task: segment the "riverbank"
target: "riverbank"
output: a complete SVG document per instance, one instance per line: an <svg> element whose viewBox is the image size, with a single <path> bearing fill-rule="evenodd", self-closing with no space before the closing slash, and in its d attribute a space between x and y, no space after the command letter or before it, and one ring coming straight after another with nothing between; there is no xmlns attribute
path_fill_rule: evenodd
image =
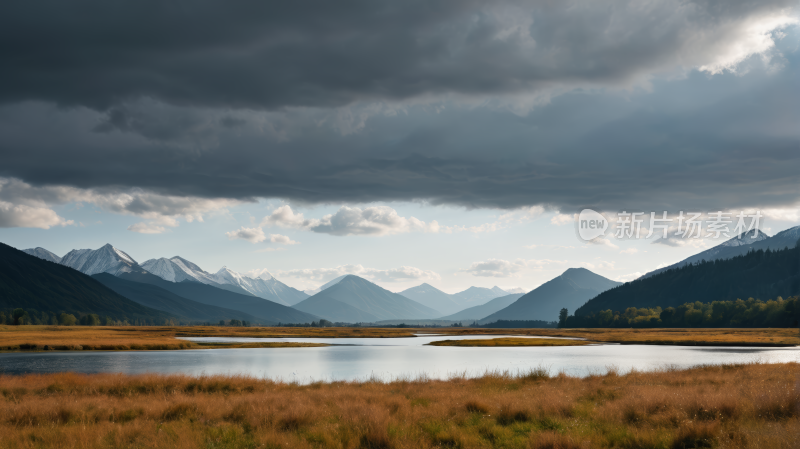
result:
<svg viewBox="0 0 800 449"><path fill-rule="evenodd" d="M474 335L508 335L582 338L589 342L631 344L660 345L785 347L800 345L798 329L515 329L427 328L418 329L402 328L313 328L196 326L188 327L31 326L0 326L0 351L141 350L171 350L208 348L209 344L192 342L179 339L184 337L308 338L409 338L418 333L442 335L442 341L451 336ZM260 346L245 346L241 343L214 343L214 348L321 346L313 343L286 343L278 342Z"/></svg>
<svg viewBox="0 0 800 449"><path fill-rule="evenodd" d="M46 375L0 376L0 447L106 448L111 447L190 448L438 448L603 448L618 447L679 448L684 447L793 448L800 428L800 395L796 386L800 365L791 363L712 366L685 370L665 370L618 375L615 371L579 378L538 369L516 376L509 373L490 373L475 379L459 378L443 381L421 378L385 383L375 381L318 383L305 386L240 376L121 375L115 374L79 375L70 373Z"/></svg>

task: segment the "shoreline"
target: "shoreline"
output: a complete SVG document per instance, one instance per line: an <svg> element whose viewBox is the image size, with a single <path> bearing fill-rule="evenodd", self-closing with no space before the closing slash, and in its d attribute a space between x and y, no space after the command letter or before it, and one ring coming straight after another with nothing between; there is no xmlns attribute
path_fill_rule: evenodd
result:
<svg viewBox="0 0 800 449"><path fill-rule="evenodd" d="M324 338L346 339L353 338L415 338L417 334L431 334L430 328L258 328L226 328L209 326L185 327L25 326L5 326L0 326L0 352L133 351L186 350L213 348L245 348L318 347L331 346L327 343L303 342L245 342L215 343L193 342L180 339L190 337L303 338L307 339ZM520 337L569 338L599 344L730 347L767 348L800 347L800 334L793 328L743 329L503 329L436 328L436 335L444 341L456 336L475 335L506 338Z"/></svg>

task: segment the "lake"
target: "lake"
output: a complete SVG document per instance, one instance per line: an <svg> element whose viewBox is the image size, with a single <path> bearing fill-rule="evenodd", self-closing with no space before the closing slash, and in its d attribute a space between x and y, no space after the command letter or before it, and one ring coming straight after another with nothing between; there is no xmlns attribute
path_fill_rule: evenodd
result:
<svg viewBox="0 0 800 449"><path fill-rule="evenodd" d="M445 336L422 335L415 338L269 338L187 338L194 341L225 342L309 342L334 344L329 347L297 348L210 349L174 351L66 352L0 353L0 372L5 374L48 373L69 371L85 373L118 372L131 374L146 373L181 373L194 375L242 374L302 383L337 380L363 380L373 377L385 380L423 375L443 379L464 373L468 376L480 375L488 370L505 370L520 372L543 366L549 368L552 374L562 371L568 374L582 376L604 372L613 367L623 373L632 370L652 370L667 366L688 367L705 364L763 362L767 363L800 362L800 348L703 347L608 344L566 347L447 347L425 346L428 342L447 339L497 338L501 336Z"/></svg>

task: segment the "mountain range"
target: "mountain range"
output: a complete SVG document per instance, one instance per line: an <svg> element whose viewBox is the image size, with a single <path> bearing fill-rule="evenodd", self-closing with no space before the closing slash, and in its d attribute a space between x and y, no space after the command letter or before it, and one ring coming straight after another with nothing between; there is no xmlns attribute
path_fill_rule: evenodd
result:
<svg viewBox="0 0 800 449"><path fill-rule="evenodd" d="M161 325L165 319L172 318L170 314L139 304L113 291L91 277L72 268L31 255L0 243L0 309L22 308L57 314L63 312L76 315L95 314L121 321L141 320Z"/></svg>
<svg viewBox="0 0 800 449"><path fill-rule="evenodd" d="M584 268L570 268L559 276L545 283L521 297L507 307L481 319L478 324L489 323L500 320L527 320L558 321L560 309L565 308L571 311L583 306L586 302L605 291L622 284L594 273Z"/></svg>
<svg viewBox="0 0 800 449"><path fill-rule="evenodd" d="M292 307L295 309L314 314L334 322L372 322L384 320L411 318L435 318L441 315L438 311L425 306L402 295L385 290L377 285L355 275L347 275L336 283Z"/></svg>
<svg viewBox="0 0 800 449"><path fill-rule="evenodd" d="M171 282L194 281L239 293L248 294L272 301L286 306L290 306L308 297L308 295L284 284L266 272L255 278L248 277L229 269L223 266L216 274L208 273L195 264L178 256L171 258L150 259L142 264L142 268L153 274Z"/></svg>
<svg viewBox="0 0 800 449"><path fill-rule="evenodd" d="M302 312L293 308L250 295L246 295L217 288L213 286L197 282L183 281L178 283L166 281L142 269L120 275L119 277L124 280L153 285L176 295L198 303L240 311L258 318L257 322L266 323L308 323L319 320L319 316Z"/></svg>
<svg viewBox="0 0 800 449"><path fill-rule="evenodd" d="M740 237L734 237L714 247L696 254L677 263L651 271L640 277L645 278L664 271L704 260L729 259L746 253L751 250L768 249L777 250L787 248L794 248L800 238L800 225L783 231L771 237L762 231L759 231L757 235L753 236L753 231L746 233Z"/></svg>
<svg viewBox="0 0 800 449"><path fill-rule="evenodd" d="M106 273L101 273L91 276L110 289L122 296L140 304L148 307L166 312L190 322L195 321L208 322L216 324L221 320L228 320L235 319L262 324L271 324L275 321L262 319L241 311L205 304L188 299L151 284L131 281Z"/></svg>
<svg viewBox="0 0 800 449"><path fill-rule="evenodd" d="M448 294L426 283L416 286L398 293L408 298L425 305L438 311L443 315L450 315L467 308L484 304L491 300L502 296L506 296L510 293L496 286L490 289L479 287L471 287L461 292L453 294Z"/></svg>
<svg viewBox="0 0 800 449"><path fill-rule="evenodd" d="M441 320L462 321L477 321L509 306L524 295L520 293L516 293L495 298L484 304L467 308L454 314L442 317Z"/></svg>
<svg viewBox="0 0 800 449"><path fill-rule="evenodd" d="M785 298L800 293L800 247L787 248L779 250L759 249L727 259L707 260L699 263L682 265L645 278L633 281L601 293L576 310L574 316L579 317L606 310L622 312L631 307L642 308L675 307L694 302L710 303L716 301L732 301L751 298L764 300L775 299L780 295Z"/></svg>
<svg viewBox="0 0 800 449"><path fill-rule="evenodd" d="M212 322L234 319L264 324L285 323L306 323L323 318L335 322L362 323L392 320L422 320L477 321L482 324L501 320L556 321L562 308L584 314L606 309L623 310L629 307L665 307L695 298L705 302L723 298L795 293L796 278L774 263L776 250L794 248L800 237L800 225L770 237L761 232L755 237L734 238L667 267L648 273L635 281L622 285L583 268L572 268L526 294L511 294L498 287L489 288L472 287L455 294L448 294L426 283L395 294L359 276L342 275L312 291L302 292L284 284L265 271L253 278L223 267L214 274L181 257L151 259L140 265L127 253L109 244L95 250L83 249L72 250L62 257L40 247L20 251L4 246L8 267L0 285L4 295L0 307L29 307L39 310L55 310L102 314L154 322L170 316L191 322ZM712 269L723 262L730 262L729 272L739 272L740 279ZM714 277L698 284L696 266L702 266L704 275ZM21 265L37 272L19 276ZM772 257L771 263L761 262L757 257ZM750 265L742 267L743 256ZM700 287L714 285L714 291ZM730 284L719 284L721 278Z"/></svg>

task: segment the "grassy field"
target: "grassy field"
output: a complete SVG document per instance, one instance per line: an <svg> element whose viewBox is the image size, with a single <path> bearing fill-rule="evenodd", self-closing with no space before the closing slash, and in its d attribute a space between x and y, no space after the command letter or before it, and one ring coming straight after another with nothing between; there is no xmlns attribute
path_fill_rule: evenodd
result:
<svg viewBox="0 0 800 449"><path fill-rule="evenodd" d="M734 328L682 329L597 329L474 329L452 330L447 331L448 335L471 334L475 333L570 337L584 338L591 341L627 344L687 345L730 346L795 346L800 345L800 331L795 328L776 328L754 329Z"/></svg>
<svg viewBox="0 0 800 449"><path fill-rule="evenodd" d="M677 448L700 447L737 448L796 448L800 429L800 365L795 364L719 366L619 375L613 371L584 378L549 374L544 368L515 376L507 373L489 373L478 379L455 378L447 381L420 379L389 382L290 384L244 377L204 377L149 375L130 376L109 374L87 375L69 374L0 376L0 448L367 448Z"/></svg>
<svg viewBox="0 0 800 449"><path fill-rule="evenodd" d="M257 328L187 327L122 327L54 326L0 326L0 351L91 350L166 350L216 348L291 347L314 347L327 345L310 343L197 343L178 339L179 336L245 336L249 337L262 336L274 336L260 334ZM237 332L237 330L247 330L247 332ZM217 330L229 330L221 333Z"/></svg>
<svg viewBox="0 0 800 449"><path fill-rule="evenodd" d="M433 342L429 345L436 346L476 347L496 347L500 346L505 347L538 346L576 346L592 344L591 342L580 340L555 339L545 338L510 338L505 338L482 339L468 340L446 340Z"/></svg>
<svg viewBox="0 0 800 449"><path fill-rule="evenodd" d="M699 345L728 346L777 346L800 345L798 329L481 329L459 328L416 329L356 328L263 328L206 326L184 327L127 327L47 326L2 326L0 328L0 351L39 350L159 350L208 348L209 344L201 344L181 340L176 337L284 337L337 338L371 337L382 338L412 337L417 332L442 334L444 338L457 335L503 335L579 337L594 342L608 342L632 344ZM316 346L308 344L294 344L275 343L257 347ZM213 347L256 347L235 343L226 345L216 343Z"/></svg>

